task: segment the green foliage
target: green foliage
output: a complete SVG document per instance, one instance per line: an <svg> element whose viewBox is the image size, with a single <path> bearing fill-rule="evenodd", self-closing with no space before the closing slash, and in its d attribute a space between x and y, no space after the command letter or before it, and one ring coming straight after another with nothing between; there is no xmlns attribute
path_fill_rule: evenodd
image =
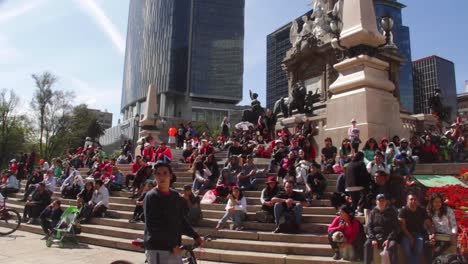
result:
<svg viewBox="0 0 468 264"><path fill-rule="evenodd" d="M31 127L29 126L30 122L25 115L17 114L15 110L19 103L19 99L11 89L8 94L6 89L0 90L0 165L5 166L10 158L16 157L16 154L22 151L26 151L25 147L31 137Z"/></svg>

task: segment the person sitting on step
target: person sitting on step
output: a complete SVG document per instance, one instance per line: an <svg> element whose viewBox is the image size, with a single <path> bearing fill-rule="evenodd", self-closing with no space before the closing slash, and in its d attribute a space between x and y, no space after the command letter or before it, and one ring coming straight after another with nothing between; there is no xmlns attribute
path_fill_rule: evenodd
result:
<svg viewBox="0 0 468 264"><path fill-rule="evenodd" d="M224 216L220 219L216 227L217 230L221 229L226 223L228 219L232 219L234 223L234 229L238 231L243 230L243 221L245 220L247 212L247 203L246 199L243 194L241 189L237 186L234 186L231 193L228 197L228 202L225 208L226 212Z"/></svg>
<svg viewBox="0 0 468 264"><path fill-rule="evenodd" d="M144 222L143 206L143 202L146 196L147 192L151 190L154 186L153 182L149 182L149 181L144 184L144 185L142 193L135 203L137 203L136 204L132 218L132 219L129 220L129 223L136 223L142 221Z"/></svg>
<svg viewBox="0 0 468 264"><path fill-rule="evenodd" d="M242 170L237 176L238 181L238 185L241 189L246 190L256 190L257 167L253 162L253 156L251 155L247 155L247 162L243 164L242 169Z"/></svg>
<svg viewBox="0 0 468 264"><path fill-rule="evenodd" d="M82 222L86 223L93 217L103 217L105 213L109 207L109 193L108 189L104 185L104 183L100 180L96 180L94 186L94 192L92 198L84 208L82 212Z"/></svg>
<svg viewBox="0 0 468 264"><path fill-rule="evenodd" d="M41 223L41 227L45 234L47 239L51 234L52 234L53 230L57 225L61 218L61 216L63 212L61 208L61 201L57 199L56 199L50 204L42 211L40 215Z"/></svg>
<svg viewBox="0 0 468 264"><path fill-rule="evenodd" d="M89 181L85 183L85 185L81 192L77 194L77 207L80 208L87 204L88 204L89 201L91 201L94 191L94 186L93 182Z"/></svg>
<svg viewBox="0 0 468 264"><path fill-rule="evenodd" d="M317 163L312 163L310 171L310 174L307 175L306 188L306 195L312 199L312 198L315 193L317 201L321 199L325 190L327 186L327 182L324 176L322 175L321 170L321 165Z"/></svg>
<svg viewBox="0 0 468 264"><path fill-rule="evenodd" d="M341 259L340 248L345 248L351 245L355 254L351 254L350 260L362 259L363 252L362 251L363 245L365 241L365 236L364 231L361 224L354 216L354 210L352 206L346 204L341 206L339 210L339 215L332 222L328 228L328 237L330 245L335 253L333 257L334 260L338 260Z"/></svg>
<svg viewBox="0 0 468 264"><path fill-rule="evenodd" d="M262 206L262 211L263 211L271 215L264 218L269 218L274 219L274 204L272 201L273 198L280 193L280 189L277 181L275 176L269 176L267 179L266 183L266 187L262 190L260 199ZM265 220L260 222L269 222Z"/></svg>
<svg viewBox="0 0 468 264"><path fill-rule="evenodd" d="M18 193L20 186L19 182L15 175L12 171L7 170L2 173L2 178L6 178L6 180L4 184L0 185L0 193L5 197L7 197L7 194L12 193Z"/></svg>
<svg viewBox="0 0 468 264"><path fill-rule="evenodd" d="M34 224L42 211L49 205L51 201L51 197L50 193L46 189L46 183L42 182L38 184L38 188L34 191L31 197L31 200L26 202L25 205L22 222L26 222L29 224Z"/></svg>
<svg viewBox="0 0 468 264"><path fill-rule="evenodd" d="M386 249L389 255L390 263L395 264L397 263L396 256L396 240L400 232L400 227L396 210L392 207L391 207L387 198L384 194L377 194L377 205L370 213L368 220L367 230L368 238L364 246L364 263L368 264L372 263L374 249L382 250Z"/></svg>
<svg viewBox="0 0 468 264"><path fill-rule="evenodd" d="M53 169L48 169L45 175L44 174L44 179L40 182L44 183L47 192L48 191L49 192L49 196L53 196L52 195L55 189L55 186L56 180L53 174ZM38 185L39 184L31 184L24 194L23 199L18 200L24 202L28 200L28 198L30 194L34 192L37 189Z"/></svg>
<svg viewBox="0 0 468 264"><path fill-rule="evenodd" d="M204 192L210 188L210 181L209 177L212 175L211 171L207 168L206 164L201 160L194 162L194 169L192 179L193 177L192 191L193 193L200 194L204 194Z"/></svg>
<svg viewBox="0 0 468 264"><path fill-rule="evenodd" d="M187 218L188 222L192 225L197 225L202 218L202 213L200 205L200 198L195 196L192 191L192 184L188 184L184 186L184 190L182 196L186 202L186 206Z"/></svg>
<svg viewBox="0 0 468 264"><path fill-rule="evenodd" d="M281 228L280 224L283 216L285 219L285 223L289 224L286 216L294 216L293 219L288 219L292 222L293 228L292 232L297 232L300 228L302 217L303 207L307 204L304 196L299 192L293 191L294 184L295 184L293 180L288 180L284 187L285 191L277 195L271 200L274 205L275 225L276 223L277 228L272 232L277 233L284 232L283 228Z"/></svg>

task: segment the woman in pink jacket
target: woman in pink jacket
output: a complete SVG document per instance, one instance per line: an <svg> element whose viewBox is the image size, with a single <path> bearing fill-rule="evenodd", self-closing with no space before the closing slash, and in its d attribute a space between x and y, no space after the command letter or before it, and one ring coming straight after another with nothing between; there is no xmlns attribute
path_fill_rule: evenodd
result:
<svg viewBox="0 0 468 264"><path fill-rule="evenodd" d="M342 205L339 210L339 216L336 217L328 228L328 236L329 242L331 246L335 253L333 259L337 260L341 259L339 249L347 247L348 245L352 245L354 250L354 255L356 259L352 259L353 262L358 259L362 259L363 253L363 245L365 241L365 236L364 231L360 222L354 216L353 208L349 205Z"/></svg>

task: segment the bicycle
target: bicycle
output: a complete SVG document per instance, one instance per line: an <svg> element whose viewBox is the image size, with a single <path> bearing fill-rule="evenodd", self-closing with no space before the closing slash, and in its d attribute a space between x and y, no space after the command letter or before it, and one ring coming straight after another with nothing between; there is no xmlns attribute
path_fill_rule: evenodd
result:
<svg viewBox="0 0 468 264"><path fill-rule="evenodd" d="M11 234L16 231L19 227L21 223L21 219L20 215L16 210L9 208L6 207L6 196L4 199L0 194L0 203L4 203L0 207L0 235L4 235L3 236Z"/></svg>
<svg viewBox="0 0 468 264"><path fill-rule="evenodd" d="M185 264L197 264L197 260L194 251L195 249L199 248L200 245L196 243L191 244L193 245L181 245L180 248L186 252L184 257L182 258L182 262ZM135 239L137 240L132 240L132 245L136 247L143 248L144 250L144 243L143 239ZM211 241L212 239L210 235L208 235L204 237L205 242L206 241ZM144 263L148 263L147 259ZM126 263L124 262L118 262L121 263Z"/></svg>

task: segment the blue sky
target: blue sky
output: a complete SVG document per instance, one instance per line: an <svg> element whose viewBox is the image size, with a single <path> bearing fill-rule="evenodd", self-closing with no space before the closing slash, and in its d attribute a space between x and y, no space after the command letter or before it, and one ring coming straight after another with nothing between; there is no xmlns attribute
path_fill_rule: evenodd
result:
<svg viewBox="0 0 468 264"><path fill-rule="evenodd" d="M129 0L0 0L0 88L14 89L21 97L23 110L27 111L35 87L30 74L50 70L59 77L56 89L74 90L76 95L73 99L74 104L87 103L90 107L108 111L114 113L114 125L120 116L119 112ZM455 65L458 93L464 90L464 81L468 79L468 58L466 50L468 46L468 23L465 14L468 10L468 0L437 1L433 0L401 0L408 7L403 10L403 23L410 27L413 60L434 54L453 61ZM310 0L246 0L244 97L243 104L249 103L248 94L249 89L258 91L263 105L265 105L266 65L266 35L308 10Z"/></svg>

